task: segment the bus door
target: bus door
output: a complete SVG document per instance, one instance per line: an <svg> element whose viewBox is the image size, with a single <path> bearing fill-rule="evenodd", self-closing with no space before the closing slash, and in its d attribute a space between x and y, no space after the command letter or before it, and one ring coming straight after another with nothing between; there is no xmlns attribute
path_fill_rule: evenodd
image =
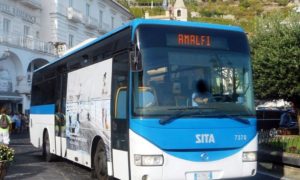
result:
<svg viewBox="0 0 300 180"><path fill-rule="evenodd" d="M56 148L55 154L59 156L66 157L66 105L65 107L66 101L66 92L67 78L67 74L65 73L58 76L56 87L56 93L57 99L56 97L55 112L55 142Z"/></svg>
<svg viewBox="0 0 300 180"><path fill-rule="evenodd" d="M129 179L129 157L128 126L128 89L127 91L128 83L128 72L129 66L128 60L129 56L128 53L124 53L119 55L114 58L113 62L112 99L112 108L114 109L112 117L112 143L112 147L113 169L114 177L124 180Z"/></svg>

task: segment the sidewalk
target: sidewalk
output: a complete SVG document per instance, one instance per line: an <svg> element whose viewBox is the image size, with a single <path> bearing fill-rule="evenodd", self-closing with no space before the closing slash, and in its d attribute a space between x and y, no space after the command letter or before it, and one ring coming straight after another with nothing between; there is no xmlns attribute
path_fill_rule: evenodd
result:
<svg viewBox="0 0 300 180"><path fill-rule="evenodd" d="M285 152L277 151L270 149L259 149L258 154L258 160L263 161L270 161L274 163L280 164L284 164L297 167L300 168L300 154L294 154Z"/></svg>
<svg viewBox="0 0 300 180"><path fill-rule="evenodd" d="M259 173L264 174L270 174L274 177L278 177L279 179L292 180L300 180L300 170L299 168L285 165L275 164L271 162L260 162L259 161L258 166Z"/></svg>
<svg viewBox="0 0 300 180"><path fill-rule="evenodd" d="M258 161L259 161L258 165L258 169L260 172L267 173L271 174L277 177L282 177L283 179L300 180L300 157L299 155L295 155L288 153L286 153L275 151L271 149L259 149L258 152Z"/></svg>

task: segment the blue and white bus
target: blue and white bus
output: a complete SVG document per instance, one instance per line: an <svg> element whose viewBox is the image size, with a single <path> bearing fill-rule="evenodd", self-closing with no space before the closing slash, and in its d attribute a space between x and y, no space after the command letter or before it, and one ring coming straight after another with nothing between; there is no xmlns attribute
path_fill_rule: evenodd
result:
<svg viewBox="0 0 300 180"><path fill-rule="evenodd" d="M255 175L257 170L257 136L252 81L251 63L247 38L244 31L240 27L200 23L136 19L116 30L96 39L89 43L67 54L56 61L35 71L32 83L30 126L31 143L36 147L42 148L46 160L51 161L56 155L91 168L93 175L100 179L111 177L124 180L170 179L190 180L235 178ZM197 86L200 81L204 81L206 85L205 99L199 101Z"/></svg>

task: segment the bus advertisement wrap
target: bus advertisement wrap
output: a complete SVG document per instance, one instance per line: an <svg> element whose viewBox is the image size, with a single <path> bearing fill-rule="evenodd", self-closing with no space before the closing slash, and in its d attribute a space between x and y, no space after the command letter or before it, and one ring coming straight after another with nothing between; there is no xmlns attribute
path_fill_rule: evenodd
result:
<svg viewBox="0 0 300 180"><path fill-rule="evenodd" d="M67 148L74 151L82 151L85 153L89 153L91 146L91 138L100 133L100 134L106 146L108 161L111 161L110 148L110 129L111 125L110 120L110 105L111 97L110 93L111 81L112 59L110 59L91 66L71 72L68 75L67 95L66 106L66 128ZM96 131L96 129L100 129L102 131Z"/></svg>

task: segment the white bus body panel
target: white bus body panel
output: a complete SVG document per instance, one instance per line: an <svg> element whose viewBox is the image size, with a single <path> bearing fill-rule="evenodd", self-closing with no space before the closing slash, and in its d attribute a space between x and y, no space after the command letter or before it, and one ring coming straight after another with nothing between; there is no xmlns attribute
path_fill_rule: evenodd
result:
<svg viewBox="0 0 300 180"><path fill-rule="evenodd" d="M66 157L66 138L58 136L55 137L56 141L56 155L63 157Z"/></svg>
<svg viewBox="0 0 300 180"><path fill-rule="evenodd" d="M257 136L240 151L233 155L223 159L209 162L194 162L181 159L170 155L164 152L137 134L130 130L129 132L130 142L130 147L131 179L142 179L143 175L148 175L149 180L150 179L180 180L189 179L192 175L192 179L194 179L193 173L198 172L212 172L212 179L219 179L252 176L253 170L256 171L257 162L242 162L242 151L257 151ZM163 155L164 159L164 163L163 166L150 166L146 167L140 166L136 166L134 163L134 154L153 155Z"/></svg>
<svg viewBox="0 0 300 180"><path fill-rule="evenodd" d="M128 152L126 151L124 151L113 149L113 153L114 177L124 180L128 180L129 178L129 169L128 164L129 166L128 159Z"/></svg>
<svg viewBox="0 0 300 180"><path fill-rule="evenodd" d="M38 148L42 148L43 140L43 133L45 129L47 129L49 137L50 145L50 152L54 154L55 154L55 141L54 136L55 138L54 132L55 134L54 123L54 115L40 114L31 114L30 117L30 140L33 146Z"/></svg>
<svg viewBox="0 0 300 180"><path fill-rule="evenodd" d="M91 158L89 154L82 151L77 151L76 149L76 151L68 149L67 150L66 155L67 153L67 159L68 159L75 162L88 167L91 168Z"/></svg>
<svg viewBox="0 0 300 180"><path fill-rule="evenodd" d="M57 136L55 136L56 151L55 154L59 156L62 156L61 147L61 137Z"/></svg>
<svg viewBox="0 0 300 180"><path fill-rule="evenodd" d="M147 155L163 154L163 151L158 148L140 136L135 133L131 130L129 130L130 148L130 155L131 179L135 180L138 179L142 179L143 174L144 175L148 175L150 179L162 179L163 175L163 170L162 166L145 167L141 166L136 166L134 163L134 154Z"/></svg>

